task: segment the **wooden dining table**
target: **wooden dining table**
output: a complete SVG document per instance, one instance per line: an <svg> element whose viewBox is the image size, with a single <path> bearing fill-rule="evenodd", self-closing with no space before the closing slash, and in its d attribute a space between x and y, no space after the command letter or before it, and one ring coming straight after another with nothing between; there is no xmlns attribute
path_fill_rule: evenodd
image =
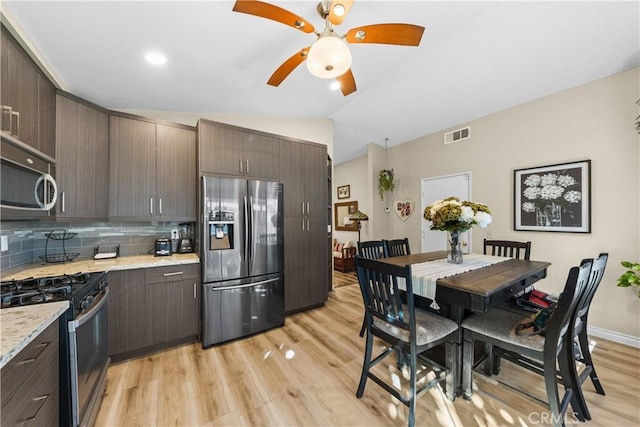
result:
<svg viewBox="0 0 640 427"><path fill-rule="evenodd" d="M547 268L552 264L548 262L517 259L509 259L504 261L447 277L436 279L436 301L440 307L439 313L453 320L459 325L465 317L471 313L484 313L547 276ZM402 267L447 258L446 250L379 259L382 262ZM461 394L461 376L463 359L462 348L462 328L458 332L457 343L453 357L451 369L452 380L455 390L447 390L448 397L452 399ZM415 305L421 308L429 309L429 302L414 292L418 297Z"/></svg>

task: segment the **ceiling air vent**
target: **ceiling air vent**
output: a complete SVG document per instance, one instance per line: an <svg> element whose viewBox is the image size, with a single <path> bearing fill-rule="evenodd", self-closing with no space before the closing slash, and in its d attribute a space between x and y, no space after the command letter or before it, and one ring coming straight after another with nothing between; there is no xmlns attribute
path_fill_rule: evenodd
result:
<svg viewBox="0 0 640 427"><path fill-rule="evenodd" d="M449 144L470 138L470 127L466 127L460 129L449 132L444 134L444 144Z"/></svg>

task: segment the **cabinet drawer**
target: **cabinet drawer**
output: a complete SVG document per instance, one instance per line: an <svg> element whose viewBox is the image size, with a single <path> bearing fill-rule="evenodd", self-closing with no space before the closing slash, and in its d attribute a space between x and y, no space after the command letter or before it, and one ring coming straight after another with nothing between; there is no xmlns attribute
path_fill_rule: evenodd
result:
<svg viewBox="0 0 640 427"><path fill-rule="evenodd" d="M34 370L34 374L19 390L9 401L5 402L3 396L2 419L3 426L30 426L57 426L59 422L59 412L58 355L55 351L55 357L51 357L44 363L39 364ZM53 353L49 349L46 353Z"/></svg>
<svg viewBox="0 0 640 427"><path fill-rule="evenodd" d="M199 276L199 264L187 264L185 265L180 265L149 268L145 269L145 280L146 284L171 282L185 280L197 280Z"/></svg>
<svg viewBox="0 0 640 427"><path fill-rule="evenodd" d="M1 386L2 404L3 408L16 392L20 389L27 386L29 380L39 381L40 374L36 374L41 368L54 369L57 377L58 366L59 336L59 321L55 321L1 369ZM3 425L5 421L4 408L3 410Z"/></svg>

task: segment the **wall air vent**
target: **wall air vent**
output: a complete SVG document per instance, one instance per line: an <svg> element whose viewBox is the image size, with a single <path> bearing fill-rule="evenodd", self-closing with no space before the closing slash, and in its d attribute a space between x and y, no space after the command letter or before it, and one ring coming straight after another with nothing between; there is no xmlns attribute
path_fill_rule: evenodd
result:
<svg viewBox="0 0 640 427"><path fill-rule="evenodd" d="M460 129L445 133L444 136L444 145L449 144L470 138L470 127L466 127Z"/></svg>

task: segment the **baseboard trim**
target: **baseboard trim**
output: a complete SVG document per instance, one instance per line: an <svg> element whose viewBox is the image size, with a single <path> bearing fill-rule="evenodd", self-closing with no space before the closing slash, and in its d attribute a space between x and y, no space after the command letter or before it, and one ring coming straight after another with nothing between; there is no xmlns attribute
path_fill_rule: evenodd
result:
<svg viewBox="0 0 640 427"><path fill-rule="evenodd" d="M629 335L611 331L605 329L589 326L588 329L588 334L591 336L602 338L621 344L636 348L640 348L640 337L637 337Z"/></svg>

